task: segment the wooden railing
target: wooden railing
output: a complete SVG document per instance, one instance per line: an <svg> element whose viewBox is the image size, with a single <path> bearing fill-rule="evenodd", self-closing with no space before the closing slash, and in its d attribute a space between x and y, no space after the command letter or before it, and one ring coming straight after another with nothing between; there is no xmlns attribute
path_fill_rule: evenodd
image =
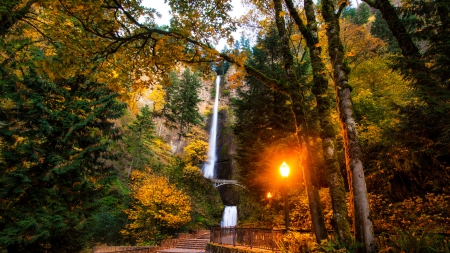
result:
<svg viewBox="0 0 450 253"><path fill-rule="evenodd" d="M278 250L276 243L278 241L282 238L284 234L282 230L251 228L222 227L215 227L211 229L211 237L210 239L212 243L233 245L234 246L244 246L252 248L257 248L271 250Z"/></svg>
<svg viewBox="0 0 450 253"><path fill-rule="evenodd" d="M253 228L220 227L212 227L210 235L210 239L211 243L237 246L241 246L277 251L279 250L277 244L283 237L285 233L285 230L281 230ZM397 235L382 234L378 233L376 236L376 241L380 250L391 248L392 241L400 241ZM440 245L437 245L437 252L450 252L450 234L439 233L439 236L441 236ZM303 234L310 234L311 238L315 238L313 232L308 230L294 230ZM334 240L334 231L328 231L329 239Z"/></svg>

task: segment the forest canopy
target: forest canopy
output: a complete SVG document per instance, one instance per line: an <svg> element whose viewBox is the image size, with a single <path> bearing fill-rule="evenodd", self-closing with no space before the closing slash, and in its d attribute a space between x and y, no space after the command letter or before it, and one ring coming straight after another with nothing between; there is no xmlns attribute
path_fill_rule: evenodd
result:
<svg viewBox="0 0 450 253"><path fill-rule="evenodd" d="M154 19L160 14L138 0L12 0L0 2L0 252L75 252L100 244L148 245L181 232L219 224L222 206L219 194L200 170L206 161L209 111L211 80L217 75L224 75L221 113L227 121L220 133L232 135L232 176L249 189L240 200L240 225L257 221L262 226L280 226L283 206L279 192L282 182L274 168L286 160L293 170L289 183L293 226L312 230L317 244L330 239L328 229L334 229L337 247L359 246L363 252L377 252L376 234L412 230L436 234L449 232L450 126L450 1L365 0L354 6L349 1L273 0L244 0L249 11L239 19L232 18L233 3L229 0L213 1L167 0L172 16L170 25L159 26ZM253 37L232 38L237 27L250 31ZM275 194L274 204L262 198L269 190ZM214 48L221 38L229 45L223 49ZM390 247L407 252L393 241Z"/></svg>

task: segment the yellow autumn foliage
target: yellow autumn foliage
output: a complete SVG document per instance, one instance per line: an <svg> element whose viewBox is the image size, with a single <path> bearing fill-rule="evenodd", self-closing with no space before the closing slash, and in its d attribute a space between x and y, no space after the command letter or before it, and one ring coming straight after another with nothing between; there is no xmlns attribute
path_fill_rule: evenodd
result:
<svg viewBox="0 0 450 253"><path fill-rule="evenodd" d="M130 209L124 211L128 216L130 222L121 233L134 239L139 243L147 242L154 240L156 235L160 233L161 230L174 229L178 228L190 221L191 202L189 197L182 191L177 189L175 185L169 183L166 178L153 174L151 170L147 169L146 171L135 170L131 175L131 180L130 185L132 189L132 195L133 201Z"/></svg>
<svg viewBox="0 0 450 253"><path fill-rule="evenodd" d="M153 101L153 112L156 113L160 113L164 107L164 106L166 103L165 99L164 99L166 94L164 90L162 85L158 84L156 85L155 85L148 97L149 99Z"/></svg>
<svg viewBox="0 0 450 253"><path fill-rule="evenodd" d="M195 164L199 163L201 161L206 161L207 157L208 143L200 139L196 139L192 141L184 148L184 155L185 155L184 159L186 163Z"/></svg>

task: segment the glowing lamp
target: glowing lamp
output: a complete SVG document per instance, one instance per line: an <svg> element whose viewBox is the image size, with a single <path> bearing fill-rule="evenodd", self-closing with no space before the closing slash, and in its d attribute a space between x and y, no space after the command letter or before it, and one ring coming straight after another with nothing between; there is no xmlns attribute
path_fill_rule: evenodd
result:
<svg viewBox="0 0 450 253"><path fill-rule="evenodd" d="M272 195L269 191L267 194L267 198L269 199L272 198Z"/></svg>
<svg viewBox="0 0 450 253"><path fill-rule="evenodd" d="M283 162L280 166L280 172L283 178L287 178L288 177L290 172L290 168L289 165L286 164L286 162Z"/></svg>

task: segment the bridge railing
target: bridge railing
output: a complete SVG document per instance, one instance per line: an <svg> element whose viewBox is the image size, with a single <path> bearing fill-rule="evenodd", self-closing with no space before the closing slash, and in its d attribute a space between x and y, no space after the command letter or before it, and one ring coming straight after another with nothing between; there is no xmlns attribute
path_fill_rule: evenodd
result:
<svg viewBox="0 0 450 253"><path fill-rule="evenodd" d="M263 249L275 251L279 251L278 243L279 243L285 234L285 230L264 229L258 228L247 228L225 227L212 227L210 235L210 239L211 243L238 246L244 246L246 247ZM391 235L384 233L375 233L376 241L380 250L386 250L392 247L393 243L403 240L397 235ZM438 243L436 252L450 252L450 234L442 233L437 234L441 239L440 243ZM310 234L313 239L314 235L313 231L305 230L292 230L304 234ZM334 231L328 231L329 239L334 240Z"/></svg>
<svg viewBox="0 0 450 253"><path fill-rule="evenodd" d="M283 236L283 231L281 230L266 229L256 228L247 228L225 227L215 227L211 229L211 237L210 239L212 243L233 245L234 246L242 246L276 251L278 248L276 242L280 240Z"/></svg>

